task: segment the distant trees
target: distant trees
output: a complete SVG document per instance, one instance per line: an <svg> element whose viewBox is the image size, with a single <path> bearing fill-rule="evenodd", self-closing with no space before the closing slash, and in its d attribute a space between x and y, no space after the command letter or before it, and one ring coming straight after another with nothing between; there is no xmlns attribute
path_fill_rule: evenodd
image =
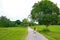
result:
<svg viewBox="0 0 60 40"><path fill-rule="evenodd" d="M0 19L0 27L12 27L23 26L24 27L36 25L33 21L30 21L26 18L23 19L22 22L20 20L12 21L5 16L1 16Z"/></svg>
<svg viewBox="0 0 60 40"><path fill-rule="evenodd" d="M39 25L37 24L33 21L32 20L29 22L29 26L32 26Z"/></svg>
<svg viewBox="0 0 60 40"><path fill-rule="evenodd" d="M20 26L21 22L20 20L16 20L15 22L18 26L19 24Z"/></svg>
<svg viewBox="0 0 60 40"><path fill-rule="evenodd" d="M29 23L28 19L24 18L22 21L22 24L20 25L25 26L27 27L29 24Z"/></svg>
<svg viewBox="0 0 60 40"><path fill-rule="evenodd" d="M10 22L11 21L4 16L1 16L0 19L0 25L1 27L5 27L9 26Z"/></svg>
<svg viewBox="0 0 60 40"><path fill-rule="evenodd" d="M6 16L1 16L0 19L0 27L15 27L16 25L14 21L9 21L11 20L5 17Z"/></svg>
<svg viewBox="0 0 60 40"><path fill-rule="evenodd" d="M46 25L47 28L50 24L57 24L58 22L59 9L56 4L55 4L52 2L48 0L43 0L39 2L34 4L32 8L33 8L31 12L31 15L30 15L33 20L36 21L41 25Z"/></svg>

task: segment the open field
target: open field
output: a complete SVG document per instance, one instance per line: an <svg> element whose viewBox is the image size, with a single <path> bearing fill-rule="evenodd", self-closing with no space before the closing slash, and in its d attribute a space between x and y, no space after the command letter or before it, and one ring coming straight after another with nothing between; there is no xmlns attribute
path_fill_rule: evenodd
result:
<svg viewBox="0 0 60 40"><path fill-rule="evenodd" d="M27 35L27 28L21 27L12 27L8 28L0 28L0 40L24 40L26 35Z"/></svg>
<svg viewBox="0 0 60 40"><path fill-rule="evenodd" d="M60 40L60 25L51 25L48 27L49 31L45 31L44 28L45 30L45 26L43 25L39 25L41 26L32 26L32 28L36 27L38 32L42 34L47 38L50 40Z"/></svg>

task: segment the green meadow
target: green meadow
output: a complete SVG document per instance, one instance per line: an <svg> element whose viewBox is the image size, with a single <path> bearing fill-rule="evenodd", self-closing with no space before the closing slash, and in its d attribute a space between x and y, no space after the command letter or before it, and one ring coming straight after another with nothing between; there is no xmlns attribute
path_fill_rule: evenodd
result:
<svg viewBox="0 0 60 40"><path fill-rule="evenodd" d="M7 28L0 28L0 40L25 40L25 39L27 35L27 27L9 27ZM38 32L43 35L50 40L60 40L60 25L51 25L47 28L50 30L46 31L44 30L46 29L45 25L41 25L37 26L32 26L32 28L36 27L37 28L37 32Z"/></svg>
<svg viewBox="0 0 60 40"><path fill-rule="evenodd" d="M27 34L27 26L26 28L22 27L11 27L7 28L0 28L0 40L24 40Z"/></svg>
<svg viewBox="0 0 60 40"><path fill-rule="evenodd" d="M36 27L38 32L42 34L47 38L50 40L60 40L60 25L51 25L47 28L50 30L46 31L45 29L46 29L45 25L41 25L39 26L32 26L32 28Z"/></svg>

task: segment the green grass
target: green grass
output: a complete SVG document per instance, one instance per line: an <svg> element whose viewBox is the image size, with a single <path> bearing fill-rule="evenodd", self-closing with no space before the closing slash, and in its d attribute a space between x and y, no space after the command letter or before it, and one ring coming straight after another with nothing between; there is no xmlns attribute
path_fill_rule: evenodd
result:
<svg viewBox="0 0 60 40"><path fill-rule="evenodd" d="M38 32L42 34L47 38L50 40L60 40L60 25L51 25L48 27L49 31L45 31L44 28L45 30L45 25L41 25L39 26L32 26L32 28L36 27Z"/></svg>
<svg viewBox="0 0 60 40"><path fill-rule="evenodd" d="M0 40L24 40L27 34L27 28L19 27L11 27L9 28L0 28Z"/></svg>

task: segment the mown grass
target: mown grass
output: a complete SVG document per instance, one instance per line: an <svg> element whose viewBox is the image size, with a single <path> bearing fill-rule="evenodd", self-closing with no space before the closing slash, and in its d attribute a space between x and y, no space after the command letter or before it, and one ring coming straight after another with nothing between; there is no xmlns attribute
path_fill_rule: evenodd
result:
<svg viewBox="0 0 60 40"><path fill-rule="evenodd" d="M50 30L46 31L45 29L46 29L45 25L41 25L39 26L32 26L32 28L36 27L38 32L42 34L47 38L50 40L60 40L60 25L51 25L47 28Z"/></svg>
<svg viewBox="0 0 60 40"><path fill-rule="evenodd" d="M27 34L27 28L21 27L11 27L9 28L0 28L0 40L24 40Z"/></svg>

